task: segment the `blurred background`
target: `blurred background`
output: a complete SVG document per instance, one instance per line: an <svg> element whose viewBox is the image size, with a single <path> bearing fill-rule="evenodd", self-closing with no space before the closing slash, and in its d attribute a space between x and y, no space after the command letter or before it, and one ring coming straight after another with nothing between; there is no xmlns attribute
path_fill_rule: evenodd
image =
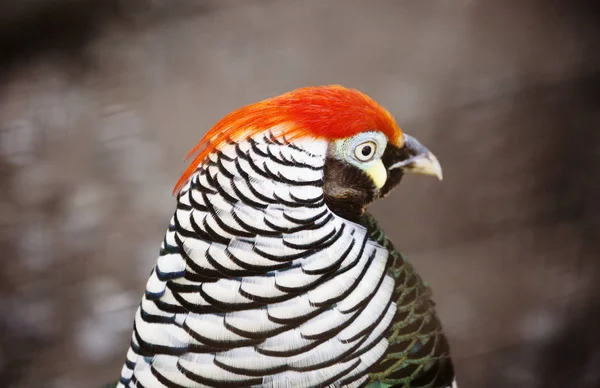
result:
<svg viewBox="0 0 600 388"><path fill-rule="evenodd" d="M221 116L240 106L306 85L338 83L364 91L390 109L403 129L434 150L444 168L445 181L408 176L392 196L371 207L395 242L432 285L439 312L452 346L460 388L483 387L600 387L600 173L600 77L599 22L593 1L491 0L416 1L292 0L4 0L0 9L0 387L97 387L117 379L130 338L133 315L175 205L170 192L186 165L181 158Z"/></svg>

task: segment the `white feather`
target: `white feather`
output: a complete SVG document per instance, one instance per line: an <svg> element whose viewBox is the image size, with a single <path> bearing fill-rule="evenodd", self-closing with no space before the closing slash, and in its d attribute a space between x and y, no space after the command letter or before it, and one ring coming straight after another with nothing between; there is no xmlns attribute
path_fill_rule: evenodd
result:
<svg viewBox="0 0 600 388"><path fill-rule="evenodd" d="M215 360L223 364L231 367L254 372L259 371L266 371L282 367L287 365L287 358L269 356L258 353L254 347L240 347L228 351L216 353Z"/></svg>
<svg viewBox="0 0 600 388"><path fill-rule="evenodd" d="M219 381L235 382L242 383L245 381L249 380L249 377L227 371L221 368L214 363L215 355L205 354L187 353L180 357L179 362L180 365L187 370L203 377Z"/></svg>
<svg viewBox="0 0 600 388"><path fill-rule="evenodd" d="M384 275L386 268L388 252L382 248L377 248L375 257L368 268L364 276L350 294L338 303L339 310L343 312L351 310L355 308L357 304L361 303L367 295L371 295L375 289L379 281ZM343 273L340 277L344 276Z"/></svg>
<svg viewBox="0 0 600 388"><path fill-rule="evenodd" d="M219 215L223 213L230 213L232 210L234 205L228 201L218 194L207 194L207 198L211 206L216 210ZM221 174L220 177L224 178ZM235 197L235 194L232 195Z"/></svg>
<svg viewBox="0 0 600 388"><path fill-rule="evenodd" d="M322 172L313 170L308 168L302 168L291 166L287 166L280 163L274 160L266 158L267 159L263 159L266 167L270 172L276 175L280 175L287 179L300 183L309 182L313 181L318 180L322 177Z"/></svg>
<svg viewBox="0 0 600 388"><path fill-rule="evenodd" d="M269 376L263 378L263 387L284 388L292 387L297 388L306 388L316 386L315 382L326 381L333 377L342 373L350 368L355 360L342 362L320 369L304 372L288 371Z"/></svg>
<svg viewBox="0 0 600 388"><path fill-rule="evenodd" d="M330 267L335 263L340 260L341 256L349 249L352 244L360 244L360 242L355 240L354 236L345 233L327 249L321 251L317 251L304 259L300 262L302 269L308 272L319 272Z"/></svg>
<svg viewBox="0 0 600 388"><path fill-rule="evenodd" d="M191 206L191 204L189 196L190 195L188 190L184 191L183 189L181 192L180 190L180 195L179 202L184 205Z"/></svg>
<svg viewBox="0 0 600 388"><path fill-rule="evenodd" d="M277 354L278 353L283 354L287 352L296 351L302 348L306 347L314 342L314 340L310 340L303 337L299 329L295 328L266 339L263 343L257 345L257 348L261 350Z"/></svg>
<svg viewBox="0 0 600 388"><path fill-rule="evenodd" d="M225 231L219 224L215 219L218 216L214 214L208 214L205 219L206 220L207 228L210 228L217 236L222 237L227 239L231 239L235 236L230 233Z"/></svg>
<svg viewBox="0 0 600 388"><path fill-rule="evenodd" d="M275 231L264 222L265 214L263 210L259 208L255 208L238 203L234 206L233 211L240 220L247 225L259 230L269 232Z"/></svg>
<svg viewBox="0 0 600 388"><path fill-rule="evenodd" d="M302 249L297 249L291 248L283 244L283 239L277 237L265 236L257 236L254 243L255 247L266 253L275 257L284 257L288 255L292 255L304 253L306 251Z"/></svg>
<svg viewBox="0 0 600 388"><path fill-rule="evenodd" d="M390 325L396 311L396 306L393 302L388 308L384 316L375 327L372 331L368 333L368 337L361 345L358 350L359 351L368 347L374 343L380 340L380 338ZM371 349L363 354L364 355L375 350ZM387 340L384 339L386 345L387 347ZM344 337L346 335L340 335L340 337Z"/></svg>
<svg viewBox="0 0 600 388"><path fill-rule="evenodd" d="M206 188L213 189L209 182L208 182L206 174L207 172L205 168L203 168L201 172L198 175L198 184L203 187ZM199 193L199 197L203 196L201 195L203 194Z"/></svg>
<svg viewBox="0 0 600 388"><path fill-rule="evenodd" d="M251 201L264 205L268 204L262 199L257 197L250 189L247 182L242 178L236 176L232 183L238 190L241 194L240 197L245 197ZM248 210L255 209L247 205L243 205L249 208ZM272 198L271 196L267 198ZM254 185L251 187L254 188ZM252 225L252 223L249 224Z"/></svg>
<svg viewBox="0 0 600 388"><path fill-rule="evenodd" d="M242 279L241 290L246 293L263 298L275 298L280 297L287 294L286 292L276 288L275 283L275 276L269 276L265 277L261 276L256 276L254 277L246 277Z"/></svg>
<svg viewBox="0 0 600 388"><path fill-rule="evenodd" d="M166 287L166 283L160 280L157 275L155 269L154 269L151 274L147 282L146 287L146 291L153 294L158 295L162 295L160 294L164 293Z"/></svg>
<svg viewBox="0 0 600 388"><path fill-rule="evenodd" d="M283 209L285 214L293 219L304 220L315 217L323 213L324 210L328 208L324 207L312 208L306 207L287 207ZM330 212L326 214L319 218L320 219L326 217L331 214Z"/></svg>
<svg viewBox="0 0 600 388"><path fill-rule="evenodd" d="M224 246L220 244L214 244L210 246L207 252L213 259L215 261L222 266L230 270L244 270L244 268L240 266L233 261L231 259L227 254L226 250L223 250Z"/></svg>
<svg viewBox="0 0 600 388"><path fill-rule="evenodd" d="M157 261L157 266L160 272L164 274L180 273L185 270L186 265L185 261L181 255L177 254L165 254L167 255L160 256Z"/></svg>
<svg viewBox="0 0 600 388"><path fill-rule="evenodd" d="M166 287L164 294L160 297L160 301L168 304L176 306L180 306L180 303L174 298L173 293L170 288ZM178 282L182 281L182 279L178 279L174 282ZM186 294L182 294L184 296L184 300ZM205 304L208 305L208 303L204 301Z"/></svg>
<svg viewBox="0 0 600 388"><path fill-rule="evenodd" d="M175 232L171 231L167 231L165 235L165 239L166 243L172 246L176 246L177 244L175 240ZM189 212L184 211L178 209L177 212L178 215L184 213L185 215L183 219L186 220L189 218ZM174 220L173 218L171 223L172 225L174 224ZM180 219L182 218L177 218Z"/></svg>
<svg viewBox="0 0 600 388"><path fill-rule="evenodd" d="M135 322L138 333L141 339L148 344L180 348L186 347L192 340L188 333L178 326L146 322L142 319L140 309L138 309L135 318Z"/></svg>
<svg viewBox="0 0 600 388"><path fill-rule="evenodd" d="M283 241L287 243L292 244L295 246L311 246L315 248L319 247L317 244L315 247L314 242L321 241L329 236L329 238L338 231L341 225L337 225L333 222L325 225L324 226L314 230L299 231L294 233L283 236Z"/></svg>
<svg viewBox="0 0 600 388"><path fill-rule="evenodd" d="M150 301L144 297L143 299L142 297L141 307L144 312L153 315L172 318L176 314L166 312L158 308L154 302L155 301Z"/></svg>
<svg viewBox="0 0 600 388"><path fill-rule="evenodd" d="M268 220L272 224L280 228L298 228L299 224L286 219L284 215L288 216L293 215L293 219L303 220L311 218L319 214L324 210L317 211L313 209L305 209L301 211L296 208L283 208L270 208L268 213L264 215L265 220Z"/></svg>
<svg viewBox="0 0 600 388"><path fill-rule="evenodd" d="M311 200L318 198L323 195L322 187L310 186L301 186L303 187L290 186L288 191L290 195L298 199L306 201ZM321 177L322 173L318 172L314 172L318 175L310 180L316 180ZM318 209L322 209L322 207Z"/></svg>
<svg viewBox="0 0 600 388"><path fill-rule="evenodd" d="M248 184L252 186L251 189L261 195L270 199L275 200L274 195L273 197L274 190L277 185L271 180L265 178L254 171L247 161L238 158L241 169L242 168L245 172L247 172L250 178Z"/></svg>
<svg viewBox="0 0 600 388"><path fill-rule="evenodd" d="M186 301L188 304L199 307L204 306L211 306L211 304L207 301L205 299L199 292L188 292L184 293L179 293L178 296ZM166 293L165 291L165 295L169 295L173 301L175 301L179 306L179 304L173 296L171 291L168 288ZM163 298L160 299L163 300Z"/></svg>
<svg viewBox="0 0 600 388"><path fill-rule="evenodd" d="M263 267L271 267L275 265L279 265L280 263L266 258L253 250L254 243L242 238L233 238L229 243L227 249L234 257L243 262L247 264L252 266Z"/></svg>
<svg viewBox="0 0 600 388"><path fill-rule="evenodd" d="M189 313L185 320L185 326L201 336L216 341L221 341L231 343L245 340L246 338L232 332L225 327L224 321L224 317L212 314L205 314Z"/></svg>
<svg viewBox="0 0 600 388"><path fill-rule="evenodd" d="M235 175L237 174L237 170L234 161L227 160L226 158L221 158L220 161L221 164L226 171L231 175Z"/></svg>
<svg viewBox="0 0 600 388"><path fill-rule="evenodd" d="M150 364L143 362L137 364L134 374L139 383L138 387L166 388L166 386L158 381L152 373L151 369Z"/></svg>
<svg viewBox="0 0 600 388"><path fill-rule="evenodd" d="M297 289L308 286L316 282L325 275L318 275L308 274L302 271L302 267L297 267L278 271L275 272L275 284L280 287L287 289Z"/></svg>
<svg viewBox="0 0 600 388"><path fill-rule="evenodd" d="M201 388L207 387L192 380L180 371L177 366L179 357L167 355L156 355L152 362L152 368L162 376L184 388ZM154 387L151 383L150 385L146 385L147 388Z"/></svg>
<svg viewBox="0 0 600 388"><path fill-rule="evenodd" d="M321 148L320 146L312 147L314 154L308 152L299 151L291 147L285 146L279 148L281 154L285 159L296 162L302 164L307 165L316 169L322 169L324 166L325 157L320 154Z"/></svg>
<svg viewBox="0 0 600 388"><path fill-rule="evenodd" d="M373 324L375 318L381 316L384 312L392 294L395 284L393 280L387 275L381 286L375 295L352 324L339 333L338 336L342 341L349 341L355 338L359 334L366 330L369 326Z"/></svg>
<svg viewBox="0 0 600 388"><path fill-rule="evenodd" d="M202 290L210 297L217 300L222 303L233 304L242 304L251 303L252 301L240 293L241 281L240 279L220 279L215 282L209 283L204 283L202 286Z"/></svg>
<svg viewBox="0 0 600 388"><path fill-rule="evenodd" d="M336 306L328 310L327 310L315 317L302 324L300 327L300 331L303 336L310 338L336 328L343 324L347 321L352 318L352 314L344 314L339 311Z"/></svg>
<svg viewBox="0 0 600 388"><path fill-rule="evenodd" d="M227 144L229 143L224 143L218 148L226 157L231 158L231 159L236 158L237 154L236 153L236 149L235 145Z"/></svg>
<svg viewBox="0 0 600 388"><path fill-rule="evenodd" d="M284 325L271 321L268 316L267 308L261 308L263 309L242 310L244 311L230 312L225 314L225 324L242 331L250 333L264 333L281 328Z"/></svg>
<svg viewBox="0 0 600 388"><path fill-rule="evenodd" d="M191 190L189 196L191 196L194 202L204 206L206 206L203 196L201 192L197 190Z"/></svg>
<svg viewBox="0 0 600 388"><path fill-rule="evenodd" d="M289 300L273 304L267 305L268 314L275 319L282 320L288 320L308 315L319 309L311 304L307 294L302 294Z"/></svg>
<svg viewBox="0 0 600 388"><path fill-rule="evenodd" d="M288 363L292 369L299 370L313 368L319 365L327 362L333 359L337 359L350 350L357 344L353 343L345 343L340 341L337 337L333 337L317 346L309 351L301 353L295 356L290 357Z"/></svg>
<svg viewBox="0 0 600 388"><path fill-rule="evenodd" d="M258 181L268 181L262 176L267 174L262 166L262 162L261 158L255 155L249 155L249 160L238 158L238 162L239 168L251 177L255 178ZM253 185L255 189L257 189L256 185ZM254 181L250 180L251 184ZM250 164L250 160L253 162Z"/></svg>
<svg viewBox="0 0 600 388"><path fill-rule="evenodd" d="M308 291L310 302L316 305L322 305L328 301L339 298L352 287L355 283L359 281L359 276L366 267L368 258L366 253L360 258L355 266L336 276L329 279L313 289ZM356 255L353 258L349 257L344 262L350 259L356 259ZM367 297L364 293L363 297ZM339 303L343 303L342 299Z"/></svg>
<svg viewBox="0 0 600 388"><path fill-rule="evenodd" d="M380 339L376 345L368 351L364 353L360 356L360 362L357 367L345 376L345 378L350 379L365 372L368 368L379 360L385 353L388 347L388 341L385 339ZM361 383L365 381L368 376L365 376L355 382L348 385L348 387L359 387Z"/></svg>
<svg viewBox="0 0 600 388"><path fill-rule="evenodd" d="M216 269L208 260L206 254L211 245L218 245L218 243L209 243L203 240L192 238L182 237L182 243L183 249L187 255L193 262L195 265L207 270L216 271ZM195 272L189 266L185 267L191 272Z"/></svg>

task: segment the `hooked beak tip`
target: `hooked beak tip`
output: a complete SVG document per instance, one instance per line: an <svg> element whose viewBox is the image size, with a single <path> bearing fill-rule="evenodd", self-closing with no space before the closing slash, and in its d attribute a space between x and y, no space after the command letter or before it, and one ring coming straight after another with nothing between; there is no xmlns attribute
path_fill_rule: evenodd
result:
<svg viewBox="0 0 600 388"><path fill-rule="evenodd" d="M425 154L417 156L408 164L404 168L404 170L412 173L416 173L425 175L436 176L441 182L443 179L443 172L440 164L434 153L428 152Z"/></svg>
<svg viewBox="0 0 600 388"><path fill-rule="evenodd" d="M400 168L406 172L415 173L424 175L435 176L441 181L443 180L443 175L442 168L436 156L413 137L405 134L405 146L411 156L390 166L390 169Z"/></svg>

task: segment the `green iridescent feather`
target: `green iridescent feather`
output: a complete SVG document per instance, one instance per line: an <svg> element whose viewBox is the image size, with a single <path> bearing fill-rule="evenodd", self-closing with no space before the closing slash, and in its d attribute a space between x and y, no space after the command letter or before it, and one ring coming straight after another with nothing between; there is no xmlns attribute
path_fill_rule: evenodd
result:
<svg viewBox="0 0 600 388"><path fill-rule="evenodd" d="M366 387L371 388L445 388L451 385L454 374L447 341L443 333L441 324L435 313L431 290L415 271L410 263L408 263L400 252L396 251L392 243L371 214L365 213L362 222L369 232L371 238L379 243L389 251L390 257L388 272L396 281L393 299L397 305L397 312L392 325L387 334L389 345L386 355L373 369L370 374L371 383Z"/></svg>

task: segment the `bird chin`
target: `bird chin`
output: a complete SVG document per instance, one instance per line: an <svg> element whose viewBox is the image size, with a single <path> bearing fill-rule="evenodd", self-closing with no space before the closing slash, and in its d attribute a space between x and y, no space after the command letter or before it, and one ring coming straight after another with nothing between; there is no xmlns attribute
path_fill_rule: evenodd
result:
<svg viewBox="0 0 600 388"><path fill-rule="evenodd" d="M377 198L383 199L387 197L400 183L404 174L400 169L397 170L388 170L388 179L386 183L379 191Z"/></svg>

